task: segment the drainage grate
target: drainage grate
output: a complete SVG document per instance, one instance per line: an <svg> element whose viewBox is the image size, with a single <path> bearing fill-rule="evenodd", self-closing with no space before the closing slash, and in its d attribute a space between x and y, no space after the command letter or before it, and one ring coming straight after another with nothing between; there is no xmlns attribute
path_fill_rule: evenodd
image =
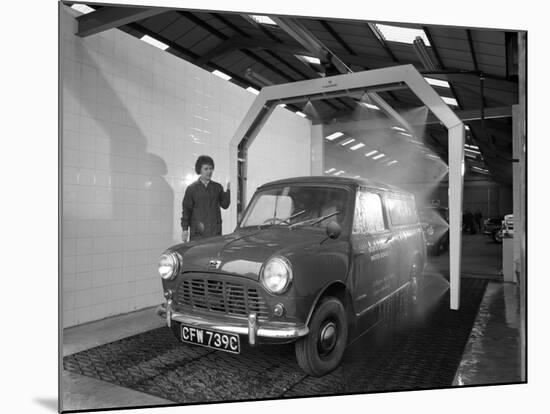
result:
<svg viewBox="0 0 550 414"><path fill-rule="evenodd" d="M391 330L386 328L378 328L354 342L347 349L341 366L329 375L319 378L305 376L295 362L293 345L250 347L243 343L242 355L235 355L179 343L168 328L160 328L64 357L63 363L66 370L161 397L179 403L191 403L217 401L228 401L395 390L446 387L451 386L487 284L486 280L462 278L461 311L449 311L448 293L440 296L421 319L410 322L406 329Z"/></svg>

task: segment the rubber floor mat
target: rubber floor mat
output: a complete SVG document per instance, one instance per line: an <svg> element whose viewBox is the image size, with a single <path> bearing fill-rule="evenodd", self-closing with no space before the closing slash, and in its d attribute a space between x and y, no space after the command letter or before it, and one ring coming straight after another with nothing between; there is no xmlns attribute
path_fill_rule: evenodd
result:
<svg viewBox="0 0 550 414"><path fill-rule="evenodd" d="M65 370L112 383L180 403L231 401L288 397L434 388L451 386L487 284L487 280L463 278L461 285L461 307L459 311L450 311L448 291L438 296L420 317L413 318L398 327L381 324L348 346L341 365L333 372L320 378L306 376L295 361L293 345L266 345L251 348L243 340L241 355L235 355L178 342L168 327L162 327L64 357L63 362Z"/></svg>

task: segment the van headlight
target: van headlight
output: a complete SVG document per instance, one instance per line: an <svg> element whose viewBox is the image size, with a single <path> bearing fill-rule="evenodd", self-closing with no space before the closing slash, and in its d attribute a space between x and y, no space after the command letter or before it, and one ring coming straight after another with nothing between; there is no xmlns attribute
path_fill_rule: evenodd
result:
<svg viewBox="0 0 550 414"><path fill-rule="evenodd" d="M179 270L181 263L182 259L180 254L176 252L165 252L160 256L158 264L158 270L160 277L166 280L173 279L177 274Z"/></svg>
<svg viewBox="0 0 550 414"><path fill-rule="evenodd" d="M264 266L260 278L262 285L270 292L276 294L283 294L288 288L293 278L293 274L291 265L289 261L282 257L273 257Z"/></svg>

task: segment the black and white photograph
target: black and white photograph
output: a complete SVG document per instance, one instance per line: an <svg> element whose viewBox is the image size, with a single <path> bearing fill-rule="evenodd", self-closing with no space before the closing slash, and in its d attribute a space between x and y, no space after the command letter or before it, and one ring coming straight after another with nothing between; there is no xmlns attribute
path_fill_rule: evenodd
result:
<svg viewBox="0 0 550 414"><path fill-rule="evenodd" d="M58 6L59 66L59 412L215 404L208 409L223 411L227 403L409 391L526 386L527 378L527 31L520 22L513 27L465 25L316 14L261 13L261 4L250 11L158 5L153 2L59 2ZM543 221L536 228L547 231Z"/></svg>

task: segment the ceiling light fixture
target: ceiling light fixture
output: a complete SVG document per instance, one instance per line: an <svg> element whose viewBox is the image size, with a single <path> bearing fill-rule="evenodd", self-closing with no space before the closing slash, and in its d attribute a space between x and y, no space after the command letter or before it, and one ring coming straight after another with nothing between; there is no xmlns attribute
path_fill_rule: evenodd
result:
<svg viewBox="0 0 550 414"><path fill-rule="evenodd" d="M453 106L458 106L458 103L456 99L454 98L442 96L442 100L447 104Z"/></svg>
<svg viewBox="0 0 550 414"><path fill-rule="evenodd" d="M332 172L336 170L335 168L331 168L325 171L326 174L327 172L327 174Z"/></svg>
<svg viewBox="0 0 550 414"><path fill-rule="evenodd" d="M403 128L398 126L392 126L391 129L398 131L406 132L406 129Z"/></svg>
<svg viewBox="0 0 550 414"><path fill-rule="evenodd" d="M87 14L92 12L96 10L93 8L83 4L74 4L70 7L84 14Z"/></svg>
<svg viewBox="0 0 550 414"><path fill-rule="evenodd" d="M354 151L365 146L365 144L361 143L359 143L355 145L351 147L350 146L350 150L353 150Z"/></svg>
<svg viewBox="0 0 550 414"><path fill-rule="evenodd" d="M270 25L273 26L277 26L277 25L270 17L263 15L249 15L254 21L260 24Z"/></svg>
<svg viewBox="0 0 550 414"><path fill-rule="evenodd" d="M360 104L370 109L376 110L380 110L381 109L377 106L376 105L365 102L360 102Z"/></svg>
<svg viewBox="0 0 550 414"><path fill-rule="evenodd" d="M320 59L315 57L302 55L295 55L298 59L304 62L311 64L315 64L320 65Z"/></svg>
<svg viewBox="0 0 550 414"><path fill-rule="evenodd" d="M154 38L148 35L145 35L140 39L147 43L158 48L162 50L165 50L169 48L169 46L162 42L161 42Z"/></svg>
<svg viewBox="0 0 550 414"><path fill-rule="evenodd" d="M371 158L374 160L377 160L384 157L386 155L383 153L381 153Z"/></svg>
<svg viewBox="0 0 550 414"><path fill-rule="evenodd" d="M394 164L399 162L397 160L393 160L389 162L385 165L390 166Z"/></svg>
<svg viewBox="0 0 550 414"><path fill-rule="evenodd" d="M327 140L332 141L344 135L342 132L336 132L326 137Z"/></svg>
<svg viewBox="0 0 550 414"><path fill-rule="evenodd" d="M246 90L256 95L260 94L259 93L259 91L252 87L248 87L247 89L246 87Z"/></svg>
<svg viewBox="0 0 550 414"><path fill-rule="evenodd" d="M389 41L403 43L412 44L417 37L421 37L424 42L427 46L431 46L424 30L390 25L382 24L374 24L376 28L386 41Z"/></svg>
<svg viewBox="0 0 550 414"><path fill-rule="evenodd" d="M425 77L424 79L431 85L434 86L442 87L446 88L450 88L450 86L449 82L442 80Z"/></svg>
<svg viewBox="0 0 550 414"><path fill-rule="evenodd" d="M211 73L225 80L230 80L231 78L232 77L218 70L215 70Z"/></svg>
<svg viewBox="0 0 550 414"><path fill-rule="evenodd" d="M343 146L347 146L346 145L350 144L350 143L355 141L355 139L351 138L347 140L346 140L340 144Z"/></svg>
<svg viewBox="0 0 550 414"><path fill-rule="evenodd" d="M346 172L342 170L341 170L337 172L332 175L338 176Z"/></svg>
<svg viewBox="0 0 550 414"><path fill-rule="evenodd" d="M365 154L366 157L369 157L379 152L376 150L372 150L374 151L370 151L370 152Z"/></svg>

